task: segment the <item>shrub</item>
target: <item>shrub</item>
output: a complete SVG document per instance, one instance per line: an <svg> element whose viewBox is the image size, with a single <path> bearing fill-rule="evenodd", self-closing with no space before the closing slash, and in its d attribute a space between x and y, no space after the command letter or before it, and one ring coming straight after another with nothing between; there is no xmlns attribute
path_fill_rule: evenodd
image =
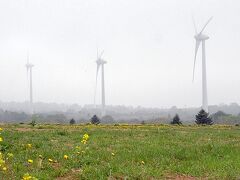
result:
<svg viewBox="0 0 240 180"><path fill-rule="evenodd" d="M96 125L100 123L100 119L95 115L91 118L90 122L91 120L91 123Z"/></svg>
<svg viewBox="0 0 240 180"><path fill-rule="evenodd" d="M34 126L38 123L36 122L38 118L37 115L33 115L31 119L30 125L33 127L36 127Z"/></svg>
<svg viewBox="0 0 240 180"><path fill-rule="evenodd" d="M70 125L76 124L76 122L73 118L69 121Z"/></svg>
<svg viewBox="0 0 240 180"><path fill-rule="evenodd" d="M176 114L171 122L171 124L175 124L180 125L183 123L181 122L178 114Z"/></svg>
<svg viewBox="0 0 240 180"><path fill-rule="evenodd" d="M212 125L213 123L212 119L211 118L210 116L209 118L209 113L205 112L202 108L199 113L195 116L196 118L196 122L195 120L196 124L207 125Z"/></svg>

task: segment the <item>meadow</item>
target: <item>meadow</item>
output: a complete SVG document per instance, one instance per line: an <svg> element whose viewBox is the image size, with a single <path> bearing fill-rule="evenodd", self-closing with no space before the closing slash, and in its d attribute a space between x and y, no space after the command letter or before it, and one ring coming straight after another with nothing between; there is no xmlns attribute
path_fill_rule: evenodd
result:
<svg viewBox="0 0 240 180"><path fill-rule="evenodd" d="M185 126L157 125L129 125L125 124L115 125L63 125L39 124L34 127L29 125L11 124L1 124L0 147L1 152L0 157L0 179L37 179L50 180L55 179L59 180L84 179L108 179L112 180L117 179L240 179L240 127L234 126L215 125L211 126L197 126L193 125Z"/></svg>

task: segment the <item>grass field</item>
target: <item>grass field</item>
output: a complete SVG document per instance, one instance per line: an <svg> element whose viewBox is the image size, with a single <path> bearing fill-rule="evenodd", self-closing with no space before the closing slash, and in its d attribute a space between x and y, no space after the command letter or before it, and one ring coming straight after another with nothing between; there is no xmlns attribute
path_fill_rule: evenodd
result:
<svg viewBox="0 0 240 180"><path fill-rule="evenodd" d="M76 125L72 126L68 125L38 125L34 128L27 125L1 125L2 130L1 132L2 142L0 142L1 153L0 162L0 179L35 179L62 179L127 179L196 179L240 179L240 128L235 126L179 126L157 125L119 125L115 126L107 125ZM88 137L83 138L84 133L90 136Z"/></svg>

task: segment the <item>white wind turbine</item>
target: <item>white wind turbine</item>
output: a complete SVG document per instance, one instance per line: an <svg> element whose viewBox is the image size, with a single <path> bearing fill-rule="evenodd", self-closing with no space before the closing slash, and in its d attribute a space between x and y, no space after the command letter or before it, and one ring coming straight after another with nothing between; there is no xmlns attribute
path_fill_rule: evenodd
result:
<svg viewBox="0 0 240 180"><path fill-rule="evenodd" d="M30 87L29 92L29 102L30 110L30 114L33 114L33 99L32 84L32 69L34 66L33 64L29 63L29 53L27 56L27 62L26 66L27 72L27 77L29 73L29 89Z"/></svg>
<svg viewBox="0 0 240 180"><path fill-rule="evenodd" d="M97 86L98 72L101 67L102 69L102 79L101 77L102 83L102 106L101 115L102 117L105 116L105 89L104 74L104 64L108 63L102 59L102 56L104 51L103 50L99 56L98 54L98 50L97 52L97 58L96 62L97 66L96 77L95 92L94 97L94 103L96 107L96 96Z"/></svg>
<svg viewBox="0 0 240 180"><path fill-rule="evenodd" d="M193 73L193 82L194 80L194 76L196 60L198 50L201 43L202 43L202 109L208 112L208 102L207 89L207 85L206 68L206 58L205 45L205 41L209 39L209 37L207 35L203 34L204 29L205 29L208 24L212 19L212 16L207 22L199 33L198 32L194 20L194 26L196 35L194 37L196 41L195 52L194 60Z"/></svg>

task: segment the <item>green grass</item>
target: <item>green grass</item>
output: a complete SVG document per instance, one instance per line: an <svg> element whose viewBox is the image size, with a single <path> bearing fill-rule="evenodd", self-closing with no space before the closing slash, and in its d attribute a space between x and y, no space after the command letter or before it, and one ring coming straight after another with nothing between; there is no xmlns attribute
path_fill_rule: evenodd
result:
<svg viewBox="0 0 240 180"><path fill-rule="evenodd" d="M189 177L219 179L240 179L240 128L232 126L178 126L156 125L121 125L117 126L103 125L98 126L88 125L78 125L74 126L62 125L38 125L34 128L26 125L2 125L3 131L0 133L4 140L0 144L1 151L5 160L5 164L7 171L0 170L0 179L21 179L26 172L39 179L108 179L152 179L158 179L182 177L188 178ZM86 132L90 137L86 145L81 143L82 137ZM7 153L13 153L15 157L7 159ZM40 160L39 155L43 156L42 164L39 166ZM28 159L33 159L33 164L27 164ZM51 163L47 162L50 157L56 162ZM62 157L66 154L70 157L67 160ZM28 148L26 144L32 144L32 148ZM80 150L75 147L80 146Z"/></svg>

